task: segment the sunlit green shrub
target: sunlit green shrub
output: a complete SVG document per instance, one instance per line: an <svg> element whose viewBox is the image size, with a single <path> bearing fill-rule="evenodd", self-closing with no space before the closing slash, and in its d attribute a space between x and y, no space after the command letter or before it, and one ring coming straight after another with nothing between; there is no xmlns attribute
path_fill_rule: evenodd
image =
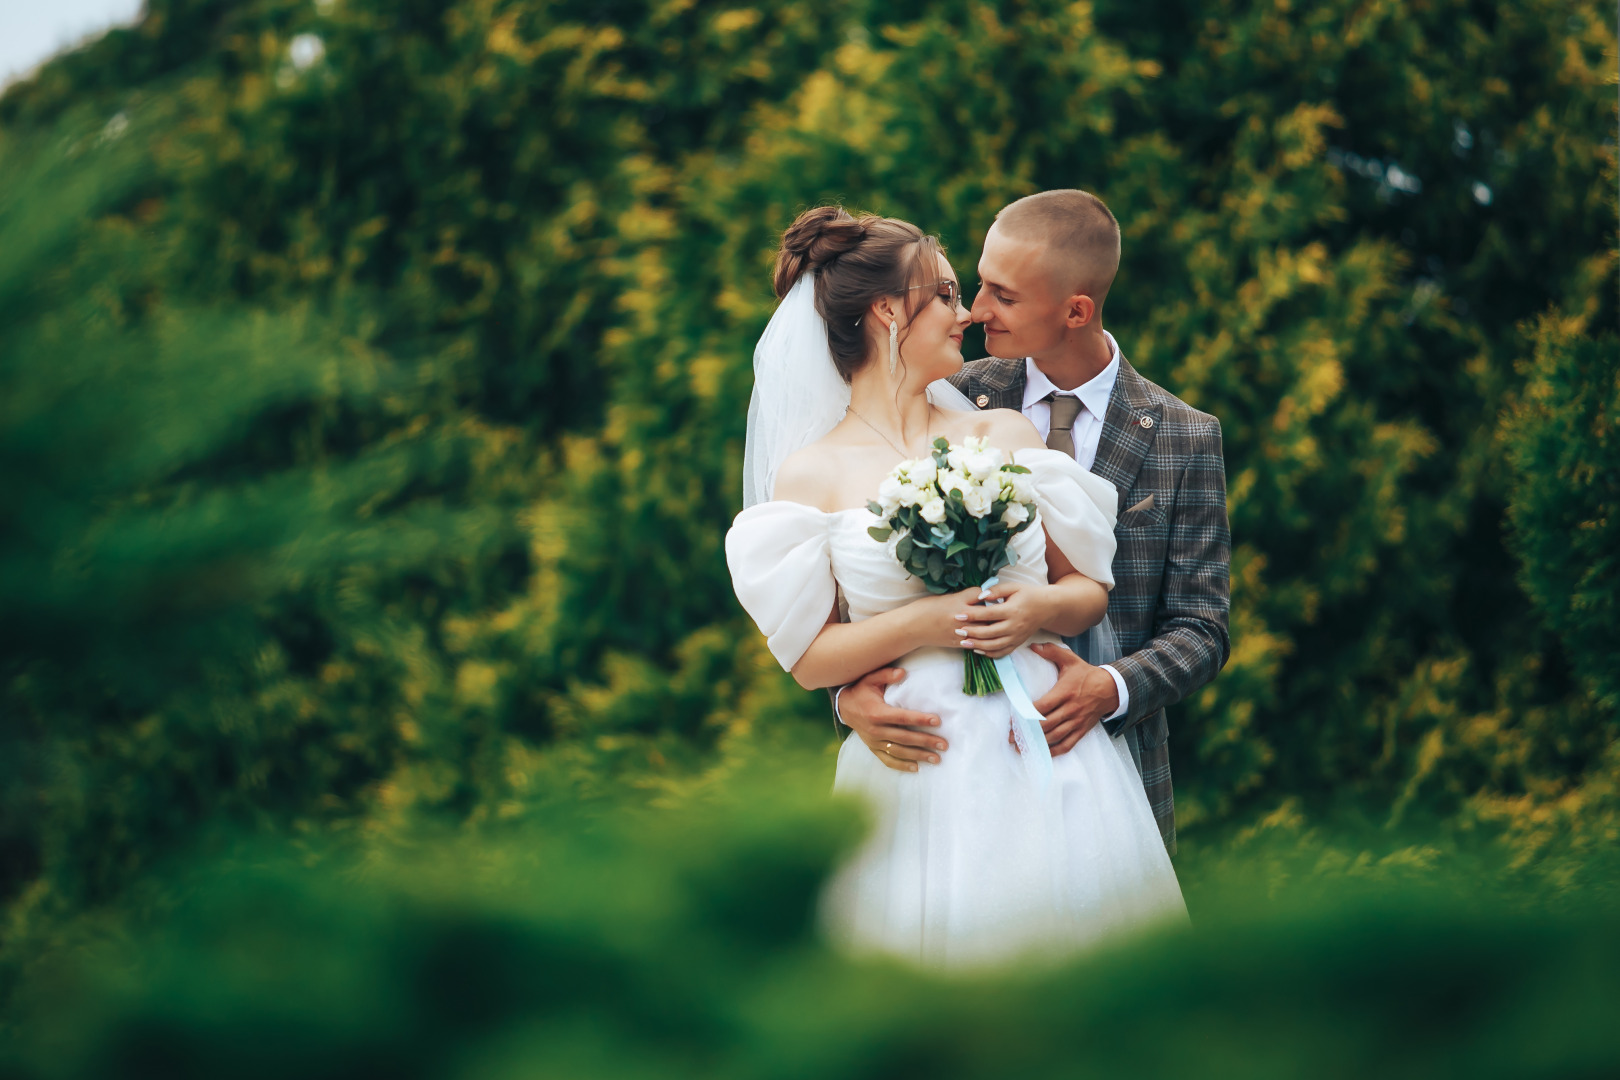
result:
<svg viewBox="0 0 1620 1080"><path fill-rule="evenodd" d="M1620 344L1615 337L1585 338L1565 322L1549 317L1541 322L1534 355L1525 366L1528 380L1506 434L1516 475L1509 515L1522 564L1521 581L1542 619L1558 634L1577 676L1591 686L1595 704L1612 717L1620 710L1620 529Z"/></svg>

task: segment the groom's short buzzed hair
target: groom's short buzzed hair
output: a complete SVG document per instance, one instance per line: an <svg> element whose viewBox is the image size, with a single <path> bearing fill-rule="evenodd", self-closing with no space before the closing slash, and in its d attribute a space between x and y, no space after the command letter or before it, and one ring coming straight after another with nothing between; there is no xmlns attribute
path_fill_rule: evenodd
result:
<svg viewBox="0 0 1620 1080"><path fill-rule="evenodd" d="M1053 268L1061 267L1072 280L1065 286L1090 296L1100 308L1118 270L1120 258L1120 230L1117 220L1101 199L1090 193L1075 189L1056 189L1037 193L1017 200L1002 209L994 223L1011 239L1044 241L1058 260Z"/></svg>

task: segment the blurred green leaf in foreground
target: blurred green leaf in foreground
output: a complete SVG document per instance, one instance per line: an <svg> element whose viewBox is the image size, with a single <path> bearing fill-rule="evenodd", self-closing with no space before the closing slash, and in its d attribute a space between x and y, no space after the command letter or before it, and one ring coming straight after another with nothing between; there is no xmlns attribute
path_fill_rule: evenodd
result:
<svg viewBox="0 0 1620 1080"><path fill-rule="evenodd" d="M156 916L149 926L62 951L34 971L17 1014L10 1074L32 1080L148 1075L172 1078L347 1077L1007 1077L1011 1076L1480 1077L1606 1076L1620 1068L1620 1034L1611 1015L1620 990L1620 923L1612 909L1524 910L1498 904L1460 877L1334 874L1331 893L1262 896L1252 869L1196 915L1195 927L1145 936L1067 965L1036 957L1015 974L945 979L829 953L815 930L815 893L829 867L858 833L856 815L827 801L812 769L654 813L626 812L588 820L567 813L473 837L416 837L409 845L278 853L256 846L142 892Z"/></svg>

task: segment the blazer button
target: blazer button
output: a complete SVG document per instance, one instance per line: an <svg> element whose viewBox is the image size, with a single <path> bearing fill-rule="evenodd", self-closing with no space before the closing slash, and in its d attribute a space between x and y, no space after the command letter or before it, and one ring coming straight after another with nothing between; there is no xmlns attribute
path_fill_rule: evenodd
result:
<svg viewBox="0 0 1620 1080"><path fill-rule="evenodd" d="M1154 425L1154 419L1149 415L1142 415L1139 420L1139 425L1144 429L1151 429Z"/></svg>
<svg viewBox="0 0 1620 1080"><path fill-rule="evenodd" d="M979 408L986 408L990 400L987 394L980 394L976 399L976 403Z"/></svg>

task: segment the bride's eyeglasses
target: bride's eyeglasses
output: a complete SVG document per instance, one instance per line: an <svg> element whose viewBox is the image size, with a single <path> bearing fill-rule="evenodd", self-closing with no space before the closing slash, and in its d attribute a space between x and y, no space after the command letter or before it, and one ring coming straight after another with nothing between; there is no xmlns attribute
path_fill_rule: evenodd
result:
<svg viewBox="0 0 1620 1080"><path fill-rule="evenodd" d="M908 287L908 291L919 288L936 288L938 298L943 301L953 313L961 302L959 283L953 280L945 279L937 282L920 284Z"/></svg>

